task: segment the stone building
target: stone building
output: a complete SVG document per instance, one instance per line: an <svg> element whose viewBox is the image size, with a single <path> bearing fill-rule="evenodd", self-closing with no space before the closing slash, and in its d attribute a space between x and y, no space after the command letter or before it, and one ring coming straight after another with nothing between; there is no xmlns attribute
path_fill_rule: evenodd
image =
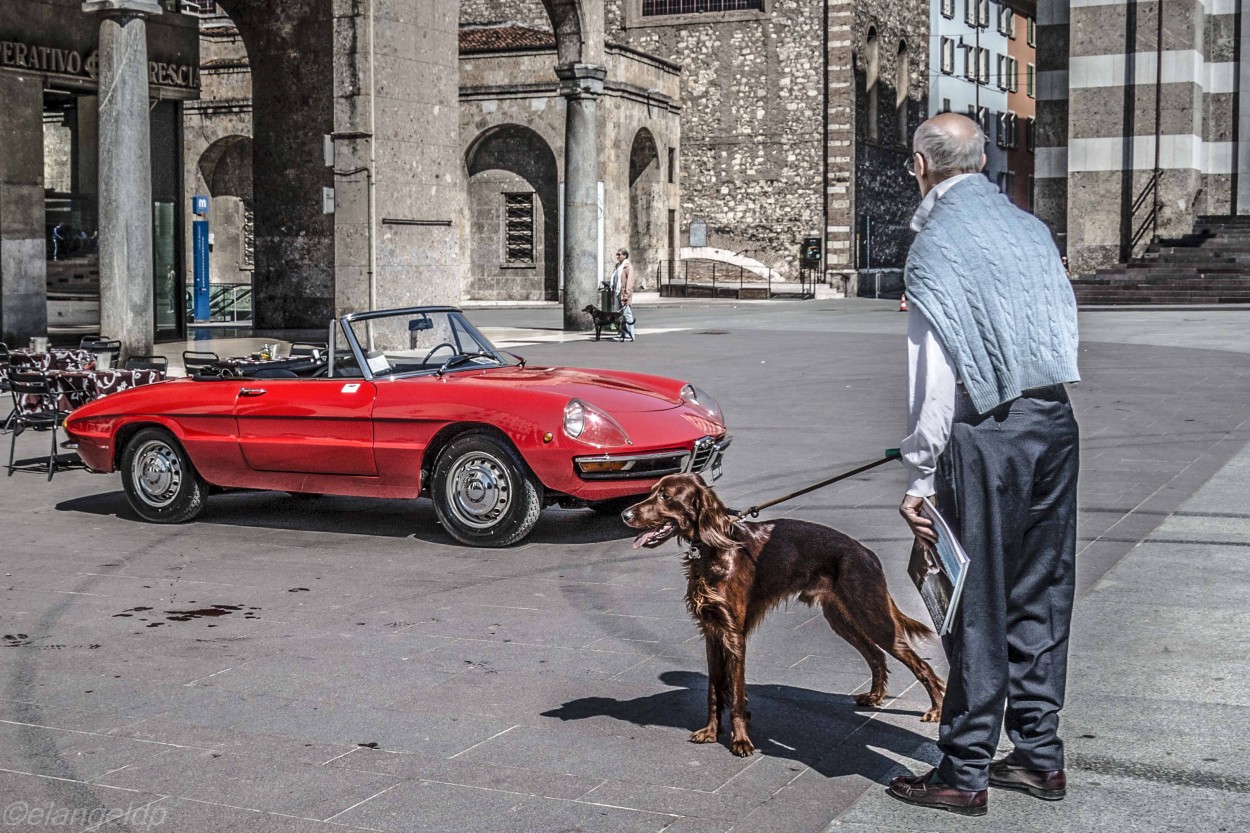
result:
<svg viewBox="0 0 1250 833"><path fill-rule="evenodd" d="M823 273L831 285L855 293L857 268L900 266L910 237L905 225L916 200L914 182L905 174L906 144L926 108L928 52L926 6L917 0L745 0L701 4L644 0L608 0L605 31L624 42L683 64L682 172L683 236L689 245L691 224L706 226L704 247L688 245L687 256L732 260L737 253L794 281L799 274L799 245L806 236L820 238L824 245Z"/></svg>
<svg viewBox="0 0 1250 833"><path fill-rule="evenodd" d="M184 205L189 205L193 194L210 197L209 215L213 236L209 262L211 283L217 287L250 287L255 266L254 201L253 196L252 85L249 61L239 30L212 0L201 0L195 8L200 17L200 99L183 104L184 145L183 154ZM191 224L185 224L185 250L192 251ZM190 283L192 263L187 263L187 279Z"/></svg>
<svg viewBox="0 0 1250 833"><path fill-rule="evenodd" d="M537 3L522 25L516 21L490 22L491 4L465 2L461 17L488 19L460 28L460 136L463 149L467 216L461 223L463 298L493 300L557 300L565 278L560 254L561 196L564 181L565 105L550 71L556 60L556 43L550 31L540 30L542 7ZM641 283L646 284L657 267L677 258L678 190L676 163L680 146L679 68L673 63L610 41L604 45L605 82L598 109L599 170L595 278L602 281L615 263L609 255L620 247L629 250Z"/></svg>
<svg viewBox="0 0 1250 833"><path fill-rule="evenodd" d="M1246 0L1155 0L1096 2L1089 0L1039 0L1037 15L1038 95L1036 213L1052 226L1076 273L1086 273L1141 253L1155 230L1152 208L1158 204L1158 234L1173 238L1192 231L1196 216L1250 214L1250 64L1243 47L1250 42L1250 9ZM1151 192L1157 176L1158 194Z"/></svg>
<svg viewBox="0 0 1250 833"><path fill-rule="evenodd" d="M680 144L674 146L680 195L676 234L681 259L717 262L795 280L798 276L800 242L814 236L825 244L823 270L837 287L855 291L856 267L901 265L909 237L905 224L915 203L915 186L903 169L907 142L926 109L928 49L927 6L915 0L721 0L605 0L604 13L605 42L679 66ZM538 0L476 0L461 7L462 27L515 24L544 29ZM646 264L647 281L667 280L666 259Z"/></svg>
<svg viewBox="0 0 1250 833"><path fill-rule="evenodd" d="M1008 113L999 117L997 140L1006 150L1007 164L1002 186L1004 191L1017 206L1032 211L1034 207L1034 189L1036 114L1036 3L1031 0L1012 0L1010 8L1014 14L1009 23L1008 55L1000 59L1006 72L999 83L1006 88Z"/></svg>
<svg viewBox="0 0 1250 833"><path fill-rule="evenodd" d="M111 336L129 335L134 352L146 352L155 337L180 335L182 323L181 173L178 160L182 128L179 113L181 102L197 96L199 64L195 22L174 12L175 3L152 0L111 0L84 4L81 0L5 0L0 5L0 340L14 345L52 330L91 331L103 326ZM103 99L98 92L103 85L114 91Z"/></svg>

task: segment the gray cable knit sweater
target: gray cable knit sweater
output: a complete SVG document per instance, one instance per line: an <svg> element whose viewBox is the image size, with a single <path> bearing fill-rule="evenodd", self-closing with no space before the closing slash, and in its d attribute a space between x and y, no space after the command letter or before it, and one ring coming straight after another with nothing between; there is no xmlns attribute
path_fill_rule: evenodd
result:
<svg viewBox="0 0 1250 833"><path fill-rule="evenodd" d="M974 176L957 183L938 200L910 250L905 269L906 297L926 316L954 362L960 378L981 414L1019 396L1023 390L1080 380L1077 365L1078 332L1075 297L1055 246L1044 223L1012 205L985 176Z"/></svg>

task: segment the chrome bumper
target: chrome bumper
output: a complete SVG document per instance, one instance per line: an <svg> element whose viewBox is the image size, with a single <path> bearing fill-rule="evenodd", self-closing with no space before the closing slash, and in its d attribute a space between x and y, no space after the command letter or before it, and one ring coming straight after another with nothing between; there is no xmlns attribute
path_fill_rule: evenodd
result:
<svg viewBox="0 0 1250 833"><path fill-rule="evenodd" d="M587 480L652 479L671 474L708 472L714 481L721 473L721 460L725 451L732 442L732 437L727 434L719 440L705 436L695 442L693 450L681 450L619 455L599 455L574 458L575 469L580 477ZM586 471L587 464L600 464L605 463L625 464L621 468L611 471Z"/></svg>

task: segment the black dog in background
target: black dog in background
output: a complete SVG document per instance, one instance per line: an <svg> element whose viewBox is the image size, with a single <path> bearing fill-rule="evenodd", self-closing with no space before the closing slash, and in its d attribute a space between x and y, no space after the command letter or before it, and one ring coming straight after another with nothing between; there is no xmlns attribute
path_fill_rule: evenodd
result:
<svg viewBox="0 0 1250 833"><path fill-rule="evenodd" d="M583 310L583 312L590 315L594 323L595 331L595 340L599 342L601 335L601 330L606 327L613 326L619 327L622 322L622 313L618 311L610 311L598 309L593 305L587 305Z"/></svg>

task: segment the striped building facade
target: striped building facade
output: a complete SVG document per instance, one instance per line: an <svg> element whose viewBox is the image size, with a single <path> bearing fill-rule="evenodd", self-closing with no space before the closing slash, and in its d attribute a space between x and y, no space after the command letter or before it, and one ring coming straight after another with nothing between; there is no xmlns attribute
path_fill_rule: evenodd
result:
<svg viewBox="0 0 1250 833"><path fill-rule="evenodd" d="M1092 271L1140 253L1153 232L1151 184L1156 166L1160 169L1158 234L1175 237L1191 231L1195 215L1250 214L1250 61L1242 53L1250 31L1250 0L1038 0L1036 213L1050 223L1068 254L1074 274Z"/></svg>

